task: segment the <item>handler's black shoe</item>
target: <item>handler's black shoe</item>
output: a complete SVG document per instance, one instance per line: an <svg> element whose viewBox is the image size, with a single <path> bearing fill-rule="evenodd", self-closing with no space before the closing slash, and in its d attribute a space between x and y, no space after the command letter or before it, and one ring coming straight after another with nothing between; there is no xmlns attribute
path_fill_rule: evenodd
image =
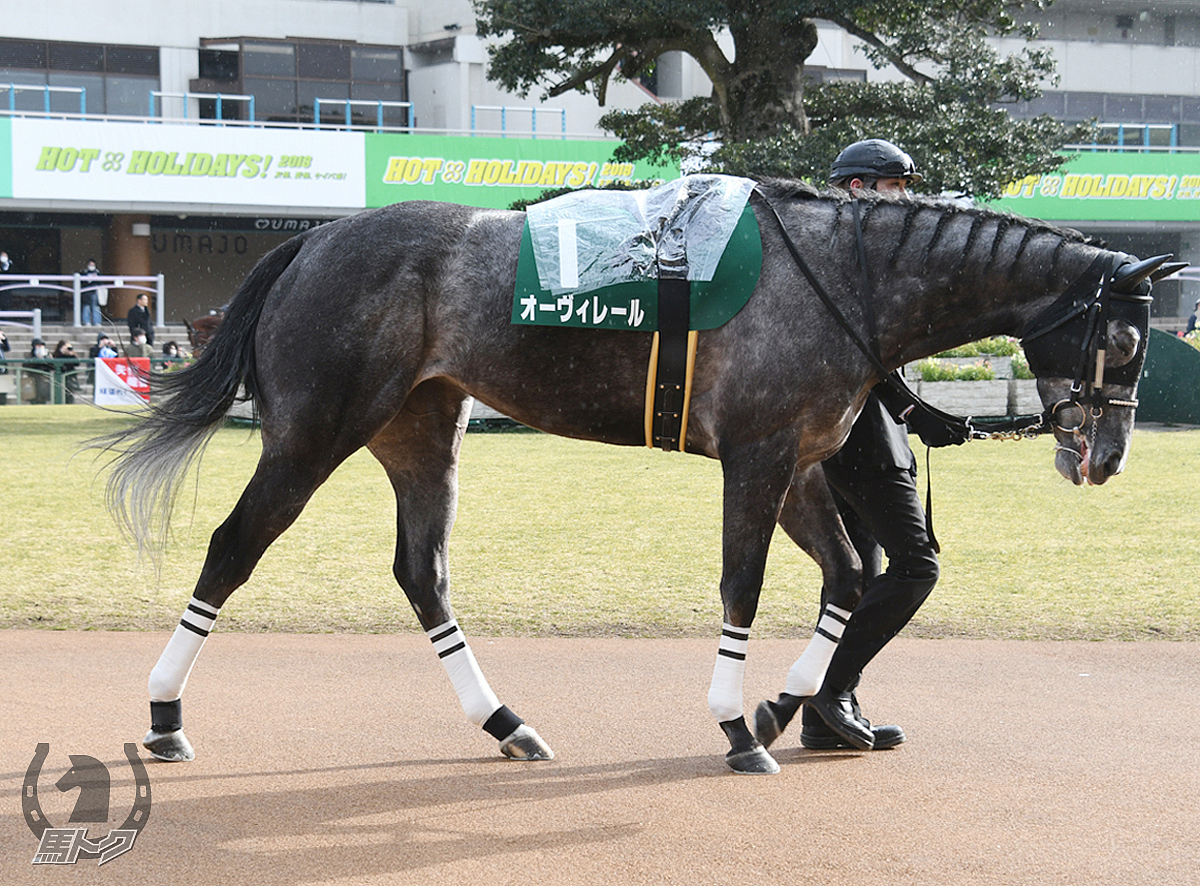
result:
<svg viewBox="0 0 1200 886"><path fill-rule="evenodd" d="M860 750L871 750L874 746L875 739L873 731L855 716L853 701L851 691L836 693L823 688L818 694L808 699L806 704L819 714L831 730L850 745Z"/></svg>
<svg viewBox="0 0 1200 886"><path fill-rule="evenodd" d="M819 725L804 725L801 734L801 743L803 747L812 750L852 749L852 745L823 723ZM870 726L869 721L861 720L871 731L874 739L873 750L884 750L894 748L905 741L905 735L901 727L897 725Z"/></svg>

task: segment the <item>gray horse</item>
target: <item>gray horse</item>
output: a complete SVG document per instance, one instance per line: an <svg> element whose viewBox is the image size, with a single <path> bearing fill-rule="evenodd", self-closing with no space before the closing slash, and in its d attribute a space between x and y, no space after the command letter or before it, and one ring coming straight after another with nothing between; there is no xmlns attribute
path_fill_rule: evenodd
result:
<svg viewBox="0 0 1200 886"><path fill-rule="evenodd" d="M505 756L547 760L553 753L535 731L499 701L482 674L450 606L448 540L456 509L458 457L473 397L531 427L555 434L622 445L642 445L649 333L512 325L510 319L524 214L412 201L360 214L304 233L265 255L243 283L212 343L195 365L155 382L168 397L136 425L96 444L118 453L107 490L116 515L144 547L162 542L179 482L244 386L261 420L263 452L235 509L215 531L191 602L150 678L152 727L143 744L157 757L177 761L195 757L182 729L181 696L192 666L225 601L251 574L263 552L298 516L313 493L347 457L365 445L382 464L395 491L398 517L394 572L451 679L467 718L496 738ZM1028 333L1073 283L1081 291L1143 292L1162 258L1142 263L1088 242L1080 234L997 212L920 199L821 193L798 183L764 182L750 200L762 232L762 275L747 305L725 325L700 332L685 451L720 460L724 479L721 597L725 624L739 639L722 638L709 705L731 743L727 763L740 772L776 772L776 764L748 731L741 711L745 642L756 611L768 548L776 523L820 565L830 602L852 611L862 591L861 565L837 518L819 463L840 448L880 372L988 335ZM1128 369L1117 385L1087 374L1090 399L1081 398L1074 357L1042 374L1038 387L1058 440L1057 469L1074 483L1101 484L1123 468L1133 427L1136 386L1145 347L1148 306L1144 323L1101 314L1099 364ZM853 346L835 311L852 327L863 328L872 308L879 337L876 361ZM1051 318L1035 331L1054 343L1068 327ZM318 352L311 348L312 330L347 346ZM796 263L799 254L813 271L806 277ZM815 297L822 288L835 310Z"/></svg>

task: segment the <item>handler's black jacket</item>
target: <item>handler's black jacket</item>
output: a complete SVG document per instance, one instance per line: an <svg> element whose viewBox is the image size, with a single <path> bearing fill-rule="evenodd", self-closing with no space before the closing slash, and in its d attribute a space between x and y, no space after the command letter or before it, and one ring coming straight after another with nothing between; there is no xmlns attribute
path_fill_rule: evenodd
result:
<svg viewBox="0 0 1200 886"><path fill-rule="evenodd" d="M898 469L915 475L916 467L915 457L909 444L907 426L902 420L895 418L885 405L881 396L887 396L885 387L881 385L872 390L842 449L828 460L839 464L848 470L858 466L874 470Z"/></svg>

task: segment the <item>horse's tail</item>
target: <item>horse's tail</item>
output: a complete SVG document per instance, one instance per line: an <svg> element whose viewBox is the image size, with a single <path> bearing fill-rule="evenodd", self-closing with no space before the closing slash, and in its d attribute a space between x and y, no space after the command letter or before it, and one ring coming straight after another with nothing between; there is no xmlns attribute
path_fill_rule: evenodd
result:
<svg viewBox="0 0 1200 886"><path fill-rule="evenodd" d="M299 252L307 238L303 234L284 243L262 258L248 275L230 305L216 333L195 363L179 371L152 374L159 401L131 428L89 441L87 446L115 454L105 489L108 505L121 529L134 540L140 553L157 554L165 544L169 531L171 513L179 487L191 466L199 457L245 385L246 397L257 396L255 334L268 293Z"/></svg>

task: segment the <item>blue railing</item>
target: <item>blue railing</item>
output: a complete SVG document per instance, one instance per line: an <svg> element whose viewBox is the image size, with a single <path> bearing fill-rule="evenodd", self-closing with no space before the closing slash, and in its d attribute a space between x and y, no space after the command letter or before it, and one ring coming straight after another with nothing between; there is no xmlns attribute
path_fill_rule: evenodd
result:
<svg viewBox="0 0 1200 886"><path fill-rule="evenodd" d="M1153 149L1173 151L1179 147L1178 124L1126 123L1101 123L1096 126L1102 132L1113 132L1116 137L1116 147L1122 149ZM1101 150L1109 147L1098 143L1093 143L1093 150ZM1153 139L1152 133L1165 134L1166 138Z"/></svg>
<svg viewBox="0 0 1200 886"><path fill-rule="evenodd" d="M502 138L507 137L508 132L507 125L509 112L529 113L531 117L530 135L534 139L538 138L537 117L539 112L559 115L561 122L561 138L566 139L566 124L565 109L557 108L539 108L535 106L523 106L519 107L480 105L471 105L471 131L473 136L477 131L477 112L500 112L500 132Z"/></svg>
<svg viewBox="0 0 1200 886"><path fill-rule="evenodd" d="M376 108L376 124L379 129L384 128L383 116L385 107L406 109L407 121L407 128L413 128L415 119L413 104L409 102L403 102L376 100L366 100L314 98L314 121L317 129L322 129L322 116L321 111L322 105L344 105L345 128L352 128L356 125L352 121L352 106L372 107Z"/></svg>
<svg viewBox="0 0 1200 886"><path fill-rule="evenodd" d="M156 117L156 98L183 98L183 119L188 119L188 105L191 99L208 99L215 100L215 122L219 124L223 123L223 105L224 101L245 102L248 107L248 122L253 122L255 118L255 97L251 95L217 93L171 92L156 90L151 90L149 94L149 117Z"/></svg>
<svg viewBox="0 0 1200 886"><path fill-rule="evenodd" d="M86 87L63 87L44 85L29 85L12 83L0 84L0 90L8 91L8 108L10 112L16 112L16 95L18 91L42 92L44 97L44 112L48 114L52 113L51 104L51 93L79 94L79 114L86 114Z"/></svg>

